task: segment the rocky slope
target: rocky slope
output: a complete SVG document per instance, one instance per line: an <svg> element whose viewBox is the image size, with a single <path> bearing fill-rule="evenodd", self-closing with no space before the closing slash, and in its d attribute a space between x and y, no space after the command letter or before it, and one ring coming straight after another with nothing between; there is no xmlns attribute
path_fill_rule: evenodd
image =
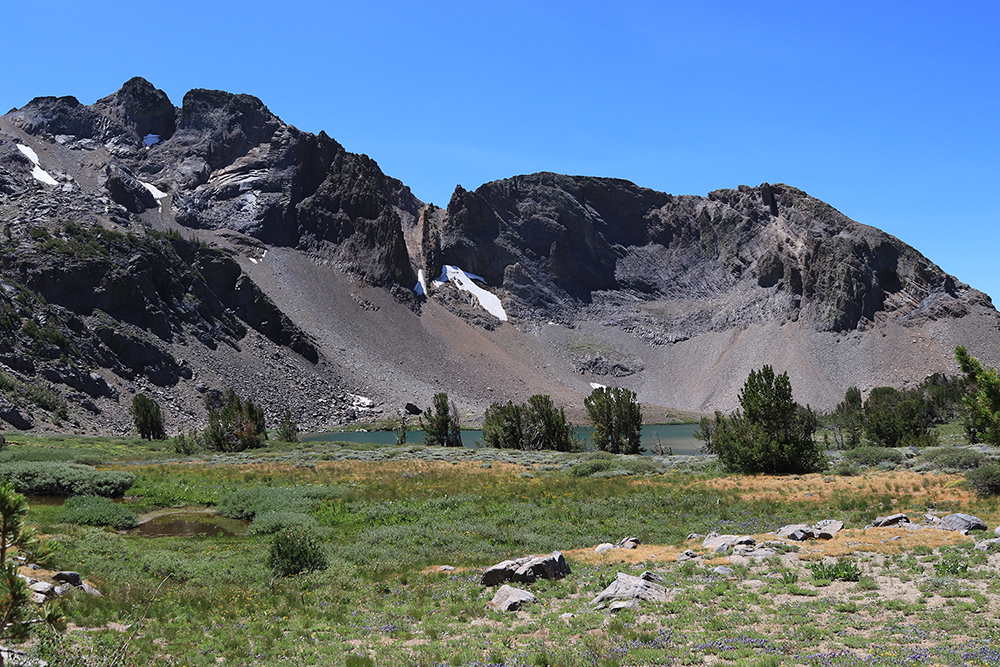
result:
<svg viewBox="0 0 1000 667"><path fill-rule="evenodd" d="M705 197L668 195L619 180L536 173L456 191L446 210L425 205L366 156L349 153L323 132L316 136L286 125L253 96L205 90L189 91L179 108L150 83L137 78L90 106L69 97L42 97L0 118L0 219L5 233L0 259L0 386L0 418L13 426L126 432L132 392L149 392L163 404L171 433L204 425L204 394L231 386L267 405L271 419L289 408L307 429L320 429L355 419L391 415L408 400L426 406L436 391L447 391L468 414L479 414L490 402L547 393L579 420L591 382L632 387L655 419L672 410L730 409L748 372L767 362L790 373L798 400L823 408L833 406L848 386L906 385L936 371L954 371L953 347L962 343L990 363L998 364L998 316L987 296L946 275L914 249L787 185L718 190ZM431 282L449 264L478 275L503 307L507 322L487 310L471 292ZM426 296L414 292L419 272L425 277Z"/></svg>

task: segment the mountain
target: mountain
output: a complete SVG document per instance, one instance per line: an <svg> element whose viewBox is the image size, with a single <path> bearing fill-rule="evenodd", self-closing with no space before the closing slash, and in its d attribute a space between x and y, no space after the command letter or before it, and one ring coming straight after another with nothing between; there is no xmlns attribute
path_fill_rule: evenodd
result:
<svg viewBox="0 0 1000 667"><path fill-rule="evenodd" d="M5 238L0 255L0 418L13 426L128 433L131 395L141 390L162 404L171 433L205 425L204 397L230 386L264 404L273 423L286 408L309 430L394 414L406 401L429 406L432 394L446 390L471 417L495 401L546 393L578 419L592 382L635 389L652 419L672 413L732 408L748 371L767 363L789 372L798 401L831 408L849 386L909 385L934 372L956 372L952 350L960 343L991 365L1000 362L1000 319L987 296L958 281L900 240L852 220L796 188L778 183L711 192L707 197L669 195L621 180L539 173L456 190L446 210L423 202L366 156L350 153L324 133L312 135L282 122L257 97L196 89L186 94L179 108L149 82L137 77L91 106L70 97L40 97L0 118L0 216Z"/></svg>

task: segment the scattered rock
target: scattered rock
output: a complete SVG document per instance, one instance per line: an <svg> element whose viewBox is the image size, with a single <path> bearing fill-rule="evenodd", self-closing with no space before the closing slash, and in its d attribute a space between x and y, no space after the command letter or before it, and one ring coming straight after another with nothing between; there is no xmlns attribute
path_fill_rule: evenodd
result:
<svg viewBox="0 0 1000 667"><path fill-rule="evenodd" d="M941 521L940 528L947 530L956 531L966 534L970 531L975 530L986 530L988 525L976 516L963 513L954 513L944 517Z"/></svg>
<svg viewBox="0 0 1000 667"><path fill-rule="evenodd" d="M82 586L83 582L81 577L76 571L60 571L53 575L53 579L56 581L69 584L76 587Z"/></svg>
<svg viewBox="0 0 1000 667"><path fill-rule="evenodd" d="M844 524L842 521L830 519L819 521L815 526L817 539L824 540L832 539L838 532L844 528Z"/></svg>
<svg viewBox="0 0 1000 667"><path fill-rule="evenodd" d="M550 555L509 560L503 561L492 566L485 571L481 580L482 585L490 587L508 581L524 583L532 583L539 578L552 579L560 579L572 573L562 553L557 551Z"/></svg>
<svg viewBox="0 0 1000 667"><path fill-rule="evenodd" d="M719 553L727 551L736 546L753 546L757 543L753 538L748 536L726 535L719 535L713 532L708 535L702 542L702 548L714 553Z"/></svg>
<svg viewBox="0 0 1000 667"><path fill-rule="evenodd" d="M873 527L890 527L905 523L910 523L910 520L906 514L900 513L884 517L877 517L873 523Z"/></svg>
<svg viewBox="0 0 1000 667"><path fill-rule="evenodd" d="M792 524L780 528L777 533L778 537L782 537L796 541L804 541L810 539L815 539L816 534L812 527L806 524Z"/></svg>
<svg viewBox="0 0 1000 667"><path fill-rule="evenodd" d="M487 603L487 606L498 611L518 611L523 605L537 602L537 598L529 592L503 584L497 591L491 601Z"/></svg>
<svg viewBox="0 0 1000 667"><path fill-rule="evenodd" d="M688 549L683 552L677 556L677 561L682 562L696 559L700 558L700 555L692 550Z"/></svg>
<svg viewBox="0 0 1000 667"><path fill-rule="evenodd" d="M664 602L668 601L672 593L661 584L628 574L618 572L615 581L592 600L590 605L596 607L610 600L640 600L656 602Z"/></svg>
<svg viewBox="0 0 1000 667"><path fill-rule="evenodd" d="M627 549L636 549L641 543L639 539L634 537L625 537L616 544L614 548Z"/></svg>

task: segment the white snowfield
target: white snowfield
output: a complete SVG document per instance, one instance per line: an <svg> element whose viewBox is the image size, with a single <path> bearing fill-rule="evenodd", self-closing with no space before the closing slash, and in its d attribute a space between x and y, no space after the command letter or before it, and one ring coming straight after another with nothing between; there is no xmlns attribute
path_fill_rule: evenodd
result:
<svg viewBox="0 0 1000 667"><path fill-rule="evenodd" d="M426 297L427 291L424 273L422 269L418 269L418 281L414 289L418 297Z"/></svg>
<svg viewBox="0 0 1000 667"><path fill-rule="evenodd" d="M507 316L499 297L473 283L476 280L486 283L484 279L477 275L468 273L457 267L445 264L441 275L433 284L438 285L449 282L461 290L467 291L474 295L484 309L502 321L507 321ZM415 290L419 295L423 289L426 294L426 288L422 271L418 275L419 280Z"/></svg>
<svg viewBox="0 0 1000 667"><path fill-rule="evenodd" d="M58 182L40 166L38 157L35 151L26 145L21 144L17 144L18 149L35 164L32 172L32 176L39 181L49 185L58 185Z"/></svg>
<svg viewBox="0 0 1000 667"><path fill-rule="evenodd" d="M140 181L141 184L153 195L155 199L160 199L166 197L168 194L161 191L153 185L149 183Z"/></svg>

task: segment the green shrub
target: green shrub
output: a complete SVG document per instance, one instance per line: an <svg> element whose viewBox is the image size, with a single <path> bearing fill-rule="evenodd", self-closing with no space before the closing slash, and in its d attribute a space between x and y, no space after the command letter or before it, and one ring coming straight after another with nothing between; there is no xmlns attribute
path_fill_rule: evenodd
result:
<svg viewBox="0 0 1000 667"><path fill-rule="evenodd" d="M566 420L563 408L556 409L549 395L531 395L527 404L515 404L509 401L505 404L495 403L488 408L485 414L483 428L483 445L490 447L530 451L545 450L568 451L573 450L572 424Z"/></svg>
<svg viewBox="0 0 1000 667"><path fill-rule="evenodd" d="M596 449L617 454L640 454L641 448L642 413L634 392L620 387L599 387L594 389L590 395L584 399L584 404L593 427L592 437Z"/></svg>
<svg viewBox="0 0 1000 667"><path fill-rule="evenodd" d="M269 511L257 513L249 529L251 534L274 534L290 528L313 529L317 527L317 520L308 514L299 512L281 511Z"/></svg>
<svg viewBox="0 0 1000 667"><path fill-rule="evenodd" d="M885 447L869 446L848 450L845 454L846 459L857 464L871 467L886 461L897 464L902 462L905 457L899 450Z"/></svg>
<svg viewBox="0 0 1000 667"><path fill-rule="evenodd" d="M982 453L972 450L954 447L947 447L928 451L923 453L924 458L935 463L938 468L952 468L966 470L971 470L979 467L986 462L986 458Z"/></svg>
<svg viewBox="0 0 1000 667"><path fill-rule="evenodd" d="M141 393L134 395L130 411L134 420L135 427L141 438L149 440L161 440L166 438L162 413L158 403Z"/></svg>
<svg viewBox="0 0 1000 667"><path fill-rule="evenodd" d="M595 459L593 460L585 460L570 467L567 471L569 475L576 477L589 477L599 472L610 470L616 463L610 460Z"/></svg>
<svg viewBox="0 0 1000 667"><path fill-rule="evenodd" d="M54 495L59 496L82 495L96 495L106 497L121 497L124 493L135 481L135 475L127 472L111 471L101 471L89 466L71 463L51 462L14 461L0 464L0 480L11 482L19 493L30 495Z"/></svg>
<svg viewBox="0 0 1000 667"><path fill-rule="evenodd" d="M860 471L856 465L848 461L840 461L833 467L832 471L835 475L844 476L854 476L858 475Z"/></svg>
<svg viewBox="0 0 1000 667"><path fill-rule="evenodd" d="M279 576L289 576L312 570L318 570L327 568L327 560L321 544L315 534L310 530L300 527L292 527L281 531L275 535L270 548L268 563L269 567Z"/></svg>
<svg viewBox="0 0 1000 667"><path fill-rule="evenodd" d="M291 410L286 410L280 423L276 438L279 442L294 443L299 442L298 425L292 420Z"/></svg>
<svg viewBox="0 0 1000 667"><path fill-rule="evenodd" d="M861 576L861 572L857 565L849 561L839 561L833 564L819 563L812 564L808 566L812 573L813 580L820 581L833 581L838 580L850 582L858 582Z"/></svg>
<svg viewBox="0 0 1000 667"><path fill-rule="evenodd" d="M74 496L67 499L60 517L62 522L80 525L97 526L109 526L119 530L125 530L139 526L139 521L136 515L125 507L105 497L88 495L89 496Z"/></svg>
<svg viewBox="0 0 1000 667"><path fill-rule="evenodd" d="M224 452L239 452L264 446L265 434L264 409L255 405L251 399L243 399L230 387L224 394L221 400L221 405L213 406L209 414L209 426L204 432L204 442L209 449Z"/></svg>
<svg viewBox="0 0 1000 667"><path fill-rule="evenodd" d="M319 508L322 500L338 498L346 494L343 488L332 486L305 486L303 487L257 487L231 492L221 497L215 509L218 514L231 518L254 520L257 515L267 513L307 513Z"/></svg>
<svg viewBox="0 0 1000 667"><path fill-rule="evenodd" d="M815 472L825 469L827 464L822 448L812 439L819 422L817 416L808 406L802 407L793 400L791 385L786 372L776 376L771 366L766 365L759 371L751 371L740 393L739 399L742 408L728 416L716 410L714 423L702 417L700 429L693 436L706 442L702 450L715 455L728 471L746 474L769 473L802 473Z"/></svg>
<svg viewBox="0 0 1000 667"><path fill-rule="evenodd" d="M943 558L934 565L935 572L940 576L962 576L967 574L969 569L969 563L953 556Z"/></svg>
<svg viewBox="0 0 1000 667"><path fill-rule="evenodd" d="M985 497L1000 494L1000 464L994 463L987 463L966 473L966 480L975 490L980 497Z"/></svg>

